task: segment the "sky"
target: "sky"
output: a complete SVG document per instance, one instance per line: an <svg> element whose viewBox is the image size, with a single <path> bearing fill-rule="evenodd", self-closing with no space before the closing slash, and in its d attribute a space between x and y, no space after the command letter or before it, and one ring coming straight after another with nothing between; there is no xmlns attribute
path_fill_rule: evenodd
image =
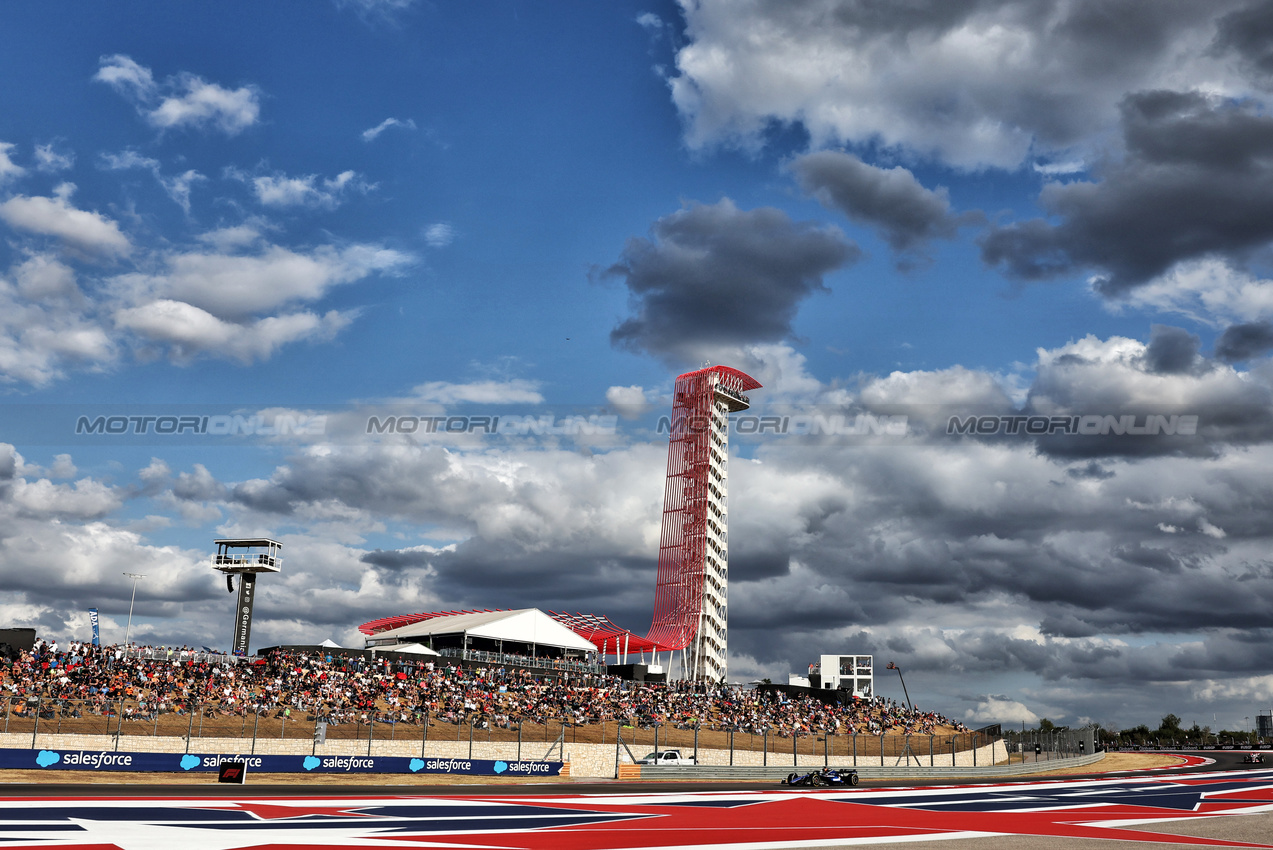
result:
<svg viewBox="0 0 1273 850"><path fill-rule="evenodd" d="M103 640L122 641L138 573L131 637L150 643L229 646L233 600L209 561L215 538L267 535L283 542L283 571L260 580L251 645L359 641L360 622L413 611L526 607L600 614L643 634L652 614L672 385L677 374L711 362L741 368L761 382L730 440L730 680L785 679L826 653L875 654L880 695L903 698L883 663L896 662L916 703L968 723L1137 725L1173 712L1189 724L1242 730L1273 705L1273 487L1273 1L1236 0L666 0L662 2L349 0L93 5L50 0L0 11L0 462L0 622L61 639L88 639L90 607L101 610Z"/></svg>

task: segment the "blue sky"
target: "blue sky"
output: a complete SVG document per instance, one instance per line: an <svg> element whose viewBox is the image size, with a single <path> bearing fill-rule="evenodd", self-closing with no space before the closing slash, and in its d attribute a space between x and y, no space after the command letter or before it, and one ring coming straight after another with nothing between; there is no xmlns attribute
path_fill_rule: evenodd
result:
<svg viewBox="0 0 1273 850"><path fill-rule="evenodd" d="M358 622L403 611L529 605L604 613L640 632L650 621L665 446L655 427L676 374L710 359L756 375L755 414L906 415L906 435L736 439L731 474L731 677L780 679L824 652L872 652L904 666L918 701L970 722L1142 722L1165 711L1231 726L1273 701L1273 676L1260 652L1272 633L1267 474L1273 465L1271 404L1273 67L1259 34L1273 30L1273 4L986 0L881 4L865 0L500 3L348 0L300 4L25 4L4 10L0 38L0 394L0 613L54 636L85 636L88 606L101 608L108 639L121 637L131 585L120 572L144 571L133 631L156 642L226 645L230 612L205 556L215 536L269 533L285 541L287 568L262 586L253 644L354 639ZM90 439L73 431L79 415L179 415L325 416L320 431L303 437ZM973 415L1198 415L1198 433L1168 438L945 434L948 417ZM606 435L367 435L366 416L402 415L611 416Z"/></svg>

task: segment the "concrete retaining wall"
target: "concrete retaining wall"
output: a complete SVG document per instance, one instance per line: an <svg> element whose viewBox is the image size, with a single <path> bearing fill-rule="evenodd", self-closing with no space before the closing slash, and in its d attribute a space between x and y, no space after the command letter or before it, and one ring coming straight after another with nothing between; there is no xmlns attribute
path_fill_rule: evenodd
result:
<svg viewBox="0 0 1273 850"><path fill-rule="evenodd" d="M634 763L626 749L615 744L557 744L549 754L545 742L523 742L519 756L516 742L476 742L460 741L430 740L422 746L420 741L373 740L369 748L367 740L332 740L316 747L307 739L247 739L236 737L187 739L177 736L164 737L96 735L39 733L35 747L65 750L216 753L225 754L354 755L492 759L562 760L570 762L570 774L575 777L607 778L616 776L616 766ZM856 768L861 776L915 776L1002 775L1037 772L1036 766L988 767L1007 757L1002 741L978 748L955 753L935 756L931 766L926 752L903 761L895 756L885 756L882 765L878 756L854 759L836 755L833 765ZM797 765L790 754L735 750L732 755L733 768L760 768L760 777L778 779L798 769L808 770L823 766L823 755L800 754ZM698 752L698 765L730 771L731 751L701 748ZM703 768L643 768L642 775L674 776L667 771L688 770L675 776L709 778ZM33 739L29 733L0 733L0 747L31 748ZM1093 763L1101 756L1064 760L1066 764L1079 765ZM649 747L631 750L637 758L645 755Z"/></svg>

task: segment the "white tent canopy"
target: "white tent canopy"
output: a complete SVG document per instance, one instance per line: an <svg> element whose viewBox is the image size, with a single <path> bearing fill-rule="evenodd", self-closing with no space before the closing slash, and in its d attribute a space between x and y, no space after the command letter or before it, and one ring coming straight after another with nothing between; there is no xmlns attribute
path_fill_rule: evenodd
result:
<svg viewBox="0 0 1273 850"><path fill-rule="evenodd" d="M434 617L420 622L379 633L367 639L367 648L390 648L397 643L421 643L434 635L450 635L462 633L467 636L586 652L595 652L597 647L539 610L531 608L506 611L495 611Z"/></svg>
<svg viewBox="0 0 1273 850"><path fill-rule="evenodd" d="M345 648L330 638L323 640L323 642L319 645L326 648Z"/></svg>
<svg viewBox="0 0 1273 850"><path fill-rule="evenodd" d="M390 652L421 655L436 656L441 655L437 651L418 643L409 643L390 646L382 646L374 647L374 649L384 652Z"/></svg>

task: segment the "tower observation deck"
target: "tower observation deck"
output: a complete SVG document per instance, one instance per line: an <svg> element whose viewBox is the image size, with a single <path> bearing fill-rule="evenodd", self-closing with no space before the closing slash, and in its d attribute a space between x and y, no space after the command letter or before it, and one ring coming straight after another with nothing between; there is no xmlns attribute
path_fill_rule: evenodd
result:
<svg viewBox="0 0 1273 850"><path fill-rule="evenodd" d="M727 677L728 570L728 415L751 406L745 392L762 386L756 380L736 368L713 366L680 375L675 382L653 620L647 639L669 648L682 650L684 677L698 681L720 682Z"/></svg>

